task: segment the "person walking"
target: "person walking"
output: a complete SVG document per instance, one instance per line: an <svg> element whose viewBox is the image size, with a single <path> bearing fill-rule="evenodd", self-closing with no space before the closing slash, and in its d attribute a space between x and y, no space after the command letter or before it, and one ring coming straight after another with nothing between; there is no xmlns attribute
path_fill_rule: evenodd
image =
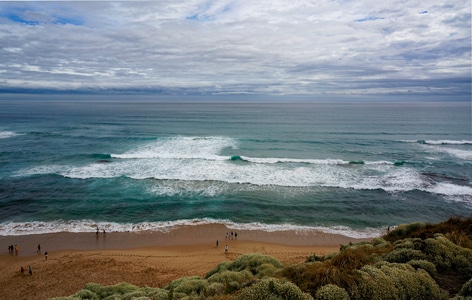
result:
<svg viewBox="0 0 472 300"><path fill-rule="evenodd" d="M29 275L32 275L33 274L31 265L28 266L29 270Z"/></svg>

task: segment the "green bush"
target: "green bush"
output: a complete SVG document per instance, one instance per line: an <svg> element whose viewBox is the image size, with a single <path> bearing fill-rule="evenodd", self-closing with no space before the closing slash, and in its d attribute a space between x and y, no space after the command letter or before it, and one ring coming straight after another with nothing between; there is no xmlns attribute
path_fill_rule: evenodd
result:
<svg viewBox="0 0 472 300"><path fill-rule="evenodd" d="M384 260L388 262L397 263L405 263L412 260L423 260L427 257L426 256L422 251L408 248L400 248L392 251L384 256Z"/></svg>
<svg viewBox="0 0 472 300"><path fill-rule="evenodd" d="M252 254L248 255L243 255L237 258L233 263L231 267L234 270L240 271L243 270L247 270L251 271L255 275L257 275L262 265L270 264L277 268L281 268L282 266L280 262L273 257L260 254Z"/></svg>
<svg viewBox="0 0 472 300"><path fill-rule="evenodd" d="M410 265L406 264L402 264L382 262L376 265L380 270L386 274L395 285L398 291L399 299L444 299L444 295L437 284L426 271L420 269L416 270Z"/></svg>
<svg viewBox="0 0 472 300"><path fill-rule="evenodd" d="M243 289L240 295L235 299L242 300L261 300L259 299L282 300L288 299L295 300L313 300L313 297L310 295L302 292L297 286L290 282L285 281L273 278L266 278L248 287Z"/></svg>
<svg viewBox="0 0 472 300"><path fill-rule="evenodd" d="M265 263L265 264L260 265L257 270L257 277L260 278L269 277L273 277L274 275L278 270L278 268L277 268L272 264Z"/></svg>
<svg viewBox="0 0 472 300"><path fill-rule="evenodd" d="M398 299L398 290L388 276L378 268L374 266L370 265L366 265L358 271L359 276L356 284L350 286L349 291L351 299L362 299L383 300Z"/></svg>
<svg viewBox="0 0 472 300"><path fill-rule="evenodd" d="M225 271L220 273L216 273L209 277L207 279L209 283L216 282L222 283L224 284L228 282L233 282L233 281L241 283L249 280L253 278L254 277L251 272L250 272L246 270L242 270L244 271L237 272L229 271Z"/></svg>
<svg viewBox="0 0 472 300"><path fill-rule="evenodd" d="M78 291L84 295L94 295L94 299L107 299L109 296L112 300L118 296L122 296L128 293L134 292L139 289L138 287L127 283L120 283L115 285L109 286L103 286L99 284L95 283L89 283L84 286L83 291ZM87 297L83 298L87 300Z"/></svg>
<svg viewBox="0 0 472 300"><path fill-rule="evenodd" d="M432 263L426 260L412 260L406 263L417 269L422 269L432 276L433 276L437 273L436 266Z"/></svg>
<svg viewBox="0 0 472 300"><path fill-rule="evenodd" d="M419 222L414 222L416 223L406 224L401 224L396 228L388 233L387 237L390 239L400 239L409 238L413 232L418 231L426 227L426 224Z"/></svg>
<svg viewBox="0 0 472 300"><path fill-rule="evenodd" d="M214 282L213 283L209 283L207 287L207 296L223 295L224 294L226 289L224 283Z"/></svg>
<svg viewBox="0 0 472 300"><path fill-rule="evenodd" d="M220 263L216 268L212 270L207 273L205 278L208 278L217 273L222 273L226 271L230 271L237 272L244 270L250 271L253 275L261 277L270 270L271 273L275 269L279 269L283 266L279 261L272 257L260 254L248 254L238 257L234 262L228 262ZM272 265L274 268L270 267L269 269L268 265ZM262 275L258 275L259 272Z"/></svg>
<svg viewBox="0 0 472 300"><path fill-rule="evenodd" d="M451 271L460 274L465 277L470 278L470 274L472 274L472 250L467 248L463 248L453 243L442 235L437 235L433 238L429 238L425 240L421 250L427 255L427 260L435 264L437 269Z"/></svg>
<svg viewBox="0 0 472 300"><path fill-rule="evenodd" d="M248 282L252 282L254 276L249 270L243 270L239 272L229 271L224 271L220 273L216 273L206 279L210 284L214 283L218 283L223 285L223 292L227 294L240 289L245 286Z"/></svg>
<svg viewBox="0 0 472 300"><path fill-rule="evenodd" d="M199 276L191 276L189 277L184 277L173 281L165 288L168 290L172 290L175 295L180 293L188 295L205 295L208 284L207 280Z"/></svg>
<svg viewBox="0 0 472 300"><path fill-rule="evenodd" d="M318 300L350 300L350 298L348 294L345 289L342 288L335 285L327 285L323 286L316 291L315 299Z"/></svg>
<svg viewBox="0 0 472 300"><path fill-rule="evenodd" d="M458 294L459 296L468 297L472 297L472 277L470 280L465 283L461 289Z"/></svg>

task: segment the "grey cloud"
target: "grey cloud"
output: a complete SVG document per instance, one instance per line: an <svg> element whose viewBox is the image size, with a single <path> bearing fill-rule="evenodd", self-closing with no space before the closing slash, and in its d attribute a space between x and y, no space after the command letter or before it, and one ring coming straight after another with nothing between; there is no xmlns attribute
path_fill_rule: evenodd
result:
<svg viewBox="0 0 472 300"><path fill-rule="evenodd" d="M420 1L382 3L369 0L344 2L336 1L208 1L193 0L176 3L172 1L142 2L11 2L0 4L0 89L12 91L16 89L95 90L116 90L195 93L310 94L324 93L375 94L412 92L470 93L470 3L461 3L446 7L439 1L430 1L426 5Z"/></svg>

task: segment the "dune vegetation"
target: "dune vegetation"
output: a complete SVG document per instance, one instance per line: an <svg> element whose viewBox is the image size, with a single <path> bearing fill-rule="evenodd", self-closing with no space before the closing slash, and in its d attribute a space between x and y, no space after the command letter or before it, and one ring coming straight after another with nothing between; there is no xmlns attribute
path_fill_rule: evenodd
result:
<svg viewBox="0 0 472 300"><path fill-rule="evenodd" d="M429 224L417 223L400 225L385 236L366 242L341 246L339 252L323 256L312 255L303 263L292 265L284 265L274 258L260 254L250 254L241 256L234 261L221 263L203 277L197 276L185 277L171 282L168 286L161 288L139 287L124 283L111 286L103 286L92 283L86 284L82 290L69 297L55 298L55 300L90 299L154 299L158 300L185 299L312 299L320 300L339 299L472 299L472 216L467 218L455 217L438 224Z"/></svg>

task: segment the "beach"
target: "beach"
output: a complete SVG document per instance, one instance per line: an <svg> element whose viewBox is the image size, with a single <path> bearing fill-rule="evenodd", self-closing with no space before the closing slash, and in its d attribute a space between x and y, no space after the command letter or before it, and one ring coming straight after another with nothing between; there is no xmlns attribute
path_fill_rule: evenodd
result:
<svg viewBox="0 0 472 300"><path fill-rule="evenodd" d="M0 267L2 271L0 277L0 287L6 299L48 299L52 297L69 296L82 289L86 283L93 282L105 285L112 285L122 282L127 282L138 286L165 287L173 280L187 276L203 276L221 262L231 261L244 254L259 253L272 256L283 263L292 264L301 262L314 253L321 255L337 251L340 245L361 240L338 235L315 232L280 231L272 232L254 230L234 231L222 225L213 224L209 225L181 226L166 232L108 232L72 233L66 232L46 234L14 236L0 236L0 243L5 246L0 253ZM8 253L9 244L19 245L18 255ZM25 275L21 275L20 267L25 267ZM37 245L41 244L41 253L37 253ZM32 275L28 275L28 266L32 267ZM44 255L48 252L47 261ZM228 251L224 252L227 244Z"/></svg>

